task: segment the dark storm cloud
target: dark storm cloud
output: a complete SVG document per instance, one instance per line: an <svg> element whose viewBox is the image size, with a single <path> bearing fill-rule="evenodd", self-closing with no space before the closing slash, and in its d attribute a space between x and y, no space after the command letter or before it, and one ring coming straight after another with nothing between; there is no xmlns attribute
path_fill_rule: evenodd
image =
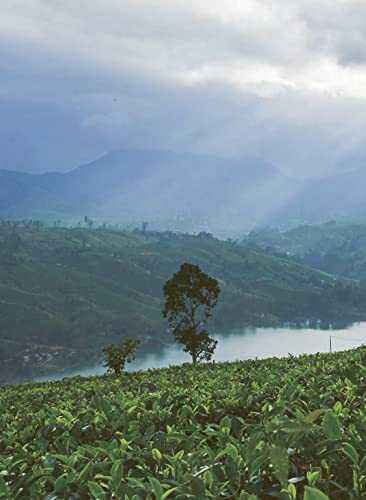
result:
<svg viewBox="0 0 366 500"><path fill-rule="evenodd" d="M196 151L232 156L244 154L257 155L274 162L290 173L304 176L329 170L363 147L365 136L366 71L363 66L366 11L362 2L350 0L290 1L263 1L175 0L75 1L51 2L44 0L4 0L0 19L0 135L1 167L28 170L64 170L116 148L148 148Z"/></svg>

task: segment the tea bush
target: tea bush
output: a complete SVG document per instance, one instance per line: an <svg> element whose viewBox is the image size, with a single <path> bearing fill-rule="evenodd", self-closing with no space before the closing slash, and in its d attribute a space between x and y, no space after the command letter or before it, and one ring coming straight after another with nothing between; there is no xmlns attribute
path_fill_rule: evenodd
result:
<svg viewBox="0 0 366 500"><path fill-rule="evenodd" d="M263 499L272 498L295 499L347 499L366 498L366 347L347 352L250 361L193 366L189 365L125 374L121 377L68 378L61 381L0 388L0 499L157 499Z"/></svg>

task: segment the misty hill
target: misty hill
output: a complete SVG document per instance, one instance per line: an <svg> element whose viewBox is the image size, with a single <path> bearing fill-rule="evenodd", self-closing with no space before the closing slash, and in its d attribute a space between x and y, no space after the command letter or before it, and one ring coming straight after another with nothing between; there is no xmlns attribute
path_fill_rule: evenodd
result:
<svg viewBox="0 0 366 500"><path fill-rule="evenodd" d="M149 151L118 151L104 156L98 160L64 174L52 173L36 175L0 170L0 217L74 221L87 215L101 222L113 222L136 225L146 219L154 229L176 229L186 231L197 231L204 230L228 235L266 220L282 209L297 190L295 183L282 175L274 166L257 158L225 159L204 155Z"/></svg>
<svg viewBox="0 0 366 500"><path fill-rule="evenodd" d="M245 244L254 244L263 249L270 251L289 254L299 257L304 263L334 274L360 280L366 280L366 224L346 224L333 222L317 225L303 225L287 231L282 231L272 228L268 228L251 232L244 241Z"/></svg>
<svg viewBox="0 0 366 500"><path fill-rule="evenodd" d="M223 236L239 235L255 226L309 222L322 222L331 218L366 218L366 204L363 187L366 183L366 168L314 180L300 180L283 175L275 166L258 158L227 159L204 155L154 151L115 151L95 161L65 173L50 173L34 175L0 169L0 218L31 218L46 221L61 220L67 222L81 220L85 215L99 222L112 222L133 227L146 220L154 230L207 231Z"/></svg>
<svg viewBox="0 0 366 500"><path fill-rule="evenodd" d="M148 337L154 342L172 342L172 336L167 334L161 313L162 288L166 280L186 261L198 264L205 271L219 280L222 292L212 328L221 332L231 328L248 325L269 326L279 325L286 320L297 321L322 319L326 322L343 322L365 319L365 310L361 307L365 302L365 291L354 287L350 302L340 301L336 293L335 281L332 276L296 263L289 259L276 257L232 243L218 240L206 234L196 236L159 233L124 232L107 229L83 229L43 228L33 225L13 227L4 222L0 227L0 355L2 370L0 377L28 377L43 370L49 371L89 364L99 356L103 345L117 341L123 335Z"/></svg>
<svg viewBox="0 0 366 500"><path fill-rule="evenodd" d="M272 224L276 223L281 224L285 221L295 221L313 223L319 223L327 221L331 219L354 221L362 221L366 220L366 199L365 195L366 175L366 166L346 171L322 178L308 181L302 184L294 197L280 210L274 213L273 217L269 218L267 222Z"/></svg>

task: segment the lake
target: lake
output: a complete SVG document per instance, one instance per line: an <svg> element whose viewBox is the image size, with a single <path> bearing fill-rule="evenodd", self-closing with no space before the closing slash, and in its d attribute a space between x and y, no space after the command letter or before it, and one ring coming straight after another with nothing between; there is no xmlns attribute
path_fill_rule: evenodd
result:
<svg viewBox="0 0 366 500"><path fill-rule="evenodd" d="M283 328L246 328L234 330L224 334L214 335L218 343L214 358L216 362L241 360L253 358L263 358L275 356L282 357L290 354L297 355L306 353L329 352L331 339L332 352L354 348L366 343L366 322L356 324L341 330L326 330ZM138 356L135 361L127 366L128 372L143 369L166 367L190 361L190 357L182 351L178 344L165 347L158 346L156 350ZM85 376L105 374L105 368L100 365L69 373L68 376L80 375ZM36 380L54 380L62 378L65 374L52 376L42 377Z"/></svg>

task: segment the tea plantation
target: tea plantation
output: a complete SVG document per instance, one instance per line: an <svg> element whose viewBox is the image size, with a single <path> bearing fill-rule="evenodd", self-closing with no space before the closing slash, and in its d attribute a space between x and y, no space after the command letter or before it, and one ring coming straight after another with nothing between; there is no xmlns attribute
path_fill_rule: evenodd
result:
<svg viewBox="0 0 366 500"><path fill-rule="evenodd" d="M150 338L162 345L173 341L173 337L166 333L166 325L161 312L163 286L184 261L199 265L202 270L219 281L222 293L210 329L220 333L245 326L280 326L285 320L301 324L308 320L336 324L340 327L365 319L366 287L360 287L358 282L338 280L326 273L301 265L285 257L277 257L227 241L222 241L204 233L200 235L130 232L105 228L87 229L83 228L39 227L36 222L12 223L0 222L0 382L24 382L40 376L62 371L68 372L99 363L102 348L126 336ZM349 286L347 296L339 293L341 284Z"/></svg>
<svg viewBox="0 0 366 500"><path fill-rule="evenodd" d="M168 498L221 499L347 499L366 498L366 347L348 352L252 361L194 366L188 365L127 374L120 377L70 378L62 381L0 388L0 497L7 499L150 499L163 500Z"/></svg>

